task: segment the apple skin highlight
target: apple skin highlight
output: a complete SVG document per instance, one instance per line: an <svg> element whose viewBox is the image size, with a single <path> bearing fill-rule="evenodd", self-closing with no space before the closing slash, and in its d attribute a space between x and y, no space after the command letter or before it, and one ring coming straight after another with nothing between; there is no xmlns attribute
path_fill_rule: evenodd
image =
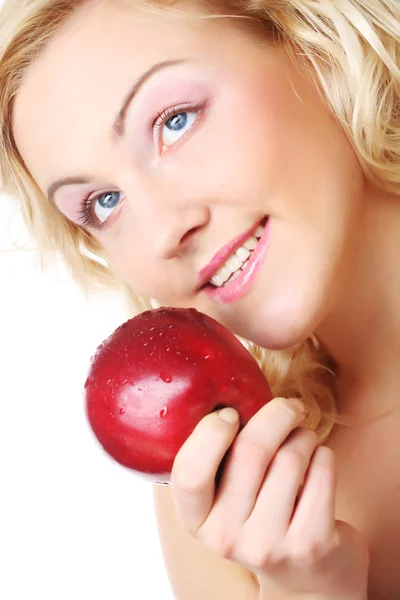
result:
<svg viewBox="0 0 400 600"><path fill-rule="evenodd" d="M143 313L119 326L98 348L92 358L84 392L87 415L92 430L105 451L120 464L133 470L154 483L169 483L174 459L183 444L203 417L215 410L231 406L239 411L241 428L272 398L268 383L253 357L235 336L215 320L194 309L161 308Z"/></svg>

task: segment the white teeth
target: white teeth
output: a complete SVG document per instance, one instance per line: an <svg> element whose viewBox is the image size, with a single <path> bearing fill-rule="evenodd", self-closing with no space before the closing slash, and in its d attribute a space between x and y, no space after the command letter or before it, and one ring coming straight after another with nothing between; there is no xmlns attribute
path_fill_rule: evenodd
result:
<svg viewBox="0 0 400 600"><path fill-rule="evenodd" d="M241 269L240 269L234 273L233 274L230 278L229 281L230 282L237 278L241 273ZM224 285L226 285L225 283Z"/></svg>
<svg viewBox="0 0 400 600"><path fill-rule="evenodd" d="M244 270L246 267L249 261L249 260L250 259L246 260L243 264L241 268L241 270Z"/></svg>
<svg viewBox="0 0 400 600"><path fill-rule="evenodd" d="M225 282L229 279L232 273L226 266L224 266L218 271L217 272L210 281L213 285L215 285L219 287Z"/></svg>
<svg viewBox="0 0 400 600"><path fill-rule="evenodd" d="M240 246L232 256L228 258L228 259L222 268L217 271L211 279L210 283L217 287L220 287L224 285L228 285L231 281L239 276L248 263L253 250L257 247L259 239L263 235L264 229L262 226L258 226L253 235Z"/></svg>
<svg viewBox="0 0 400 600"><path fill-rule="evenodd" d="M210 283L217 287L221 287L222 286L224 282L218 275L215 275L211 278Z"/></svg>
<svg viewBox="0 0 400 600"><path fill-rule="evenodd" d="M247 266L249 259L247 259L242 265L240 269L233 273L229 279L221 285L223 286L221 287L225 287L225 286L230 284L233 280L237 278Z"/></svg>
<svg viewBox="0 0 400 600"><path fill-rule="evenodd" d="M235 253L238 258L241 262L241 263L247 259L251 254L250 250L242 246L241 246Z"/></svg>
<svg viewBox="0 0 400 600"><path fill-rule="evenodd" d="M221 280L222 279L223 282L227 281L232 273L231 272L226 266L223 266L217 273L217 274Z"/></svg>
<svg viewBox="0 0 400 600"><path fill-rule="evenodd" d="M244 262L240 260L234 255L230 257L223 267L218 271L215 274L210 281L214 286L220 287L236 272L240 274L243 263ZM232 265L235 268L231 268Z"/></svg>
<svg viewBox="0 0 400 600"><path fill-rule="evenodd" d="M256 247L258 243L258 240L253 236L252 236L243 244L244 248L248 249L249 250L254 250Z"/></svg>
<svg viewBox="0 0 400 600"><path fill-rule="evenodd" d="M236 254L234 254L226 261L225 266L226 268L230 270L231 274L240 269L243 263L243 259L242 261Z"/></svg>

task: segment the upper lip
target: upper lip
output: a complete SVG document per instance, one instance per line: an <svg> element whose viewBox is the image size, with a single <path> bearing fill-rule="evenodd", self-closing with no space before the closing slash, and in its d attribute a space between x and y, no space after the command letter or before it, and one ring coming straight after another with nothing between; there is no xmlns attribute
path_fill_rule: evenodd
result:
<svg viewBox="0 0 400 600"><path fill-rule="evenodd" d="M261 224L265 217L261 217L251 228L240 234L230 241L219 250L216 253L207 265L198 272L198 285L199 289L205 285L225 263L228 259L247 239L251 237L256 228Z"/></svg>

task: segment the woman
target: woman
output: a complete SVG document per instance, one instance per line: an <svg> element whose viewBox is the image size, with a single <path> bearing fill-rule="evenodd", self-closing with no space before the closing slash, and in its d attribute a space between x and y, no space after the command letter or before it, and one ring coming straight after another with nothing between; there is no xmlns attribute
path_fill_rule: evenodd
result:
<svg viewBox="0 0 400 600"><path fill-rule="evenodd" d="M400 275L398 264L400 245L400 73L399 68L400 10L396 1L263 0L155 2L135 0L5 0L0 24L1 166L5 189L18 198L27 222L45 257L60 252L82 286L99 280L127 287L138 311L151 305L194 307L217 319L250 344L277 397L263 408L239 434L236 410L229 408L204 418L176 457L170 488L155 487L154 493L161 540L173 589L178 599L215 598L394 600L400 596L399 431ZM218 489L214 482L219 463L231 448Z"/></svg>

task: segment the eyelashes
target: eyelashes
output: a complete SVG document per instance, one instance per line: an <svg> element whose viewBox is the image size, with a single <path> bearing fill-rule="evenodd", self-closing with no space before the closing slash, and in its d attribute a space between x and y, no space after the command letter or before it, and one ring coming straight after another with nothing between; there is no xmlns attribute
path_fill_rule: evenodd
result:
<svg viewBox="0 0 400 600"><path fill-rule="evenodd" d="M107 220L122 201L120 199L114 206L112 205L115 198L123 195L119 192L114 191L98 194L93 197L86 198L82 202L78 212L79 216L77 220L80 225L84 227L100 228ZM112 209L108 216L106 213L108 209ZM97 205L99 202L99 207L97 210ZM104 199L103 203L100 202Z"/></svg>
<svg viewBox="0 0 400 600"><path fill-rule="evenodd" d="M153 134L155 142L160 146L160 141L163 145L161 152L174 145L190 131L199 118L202 108L198 105L190 103L186 103L178 106L171 107L160 113L153 124ZM173 139L175 133L179 134L177 140ZM168 135L166 140L163 138L165 133ZM186 129L184 128L189 125Z"/></svg>
<svg viewBox="0 0 400 600"><path fill-rule="evenodd" d="M152 128L153 140L157 147L157 152L163 155L185 137L198 121L202 112L204 107L197 104L189 103L178 105L170 107L158 114L157 118L152 122ZM79 225L85 228L101 229L114 211L120 205L121 199L117 204L113 206L113 202L116 196L122 196L121 192L114 190L110 190L83 199L80 204L77 221ZM105 199L105 205L101 206L97 210L100 199ZM111 213L107 214L107 209L111 209ZM177 139L173 139L176 135Z"/></svg>

